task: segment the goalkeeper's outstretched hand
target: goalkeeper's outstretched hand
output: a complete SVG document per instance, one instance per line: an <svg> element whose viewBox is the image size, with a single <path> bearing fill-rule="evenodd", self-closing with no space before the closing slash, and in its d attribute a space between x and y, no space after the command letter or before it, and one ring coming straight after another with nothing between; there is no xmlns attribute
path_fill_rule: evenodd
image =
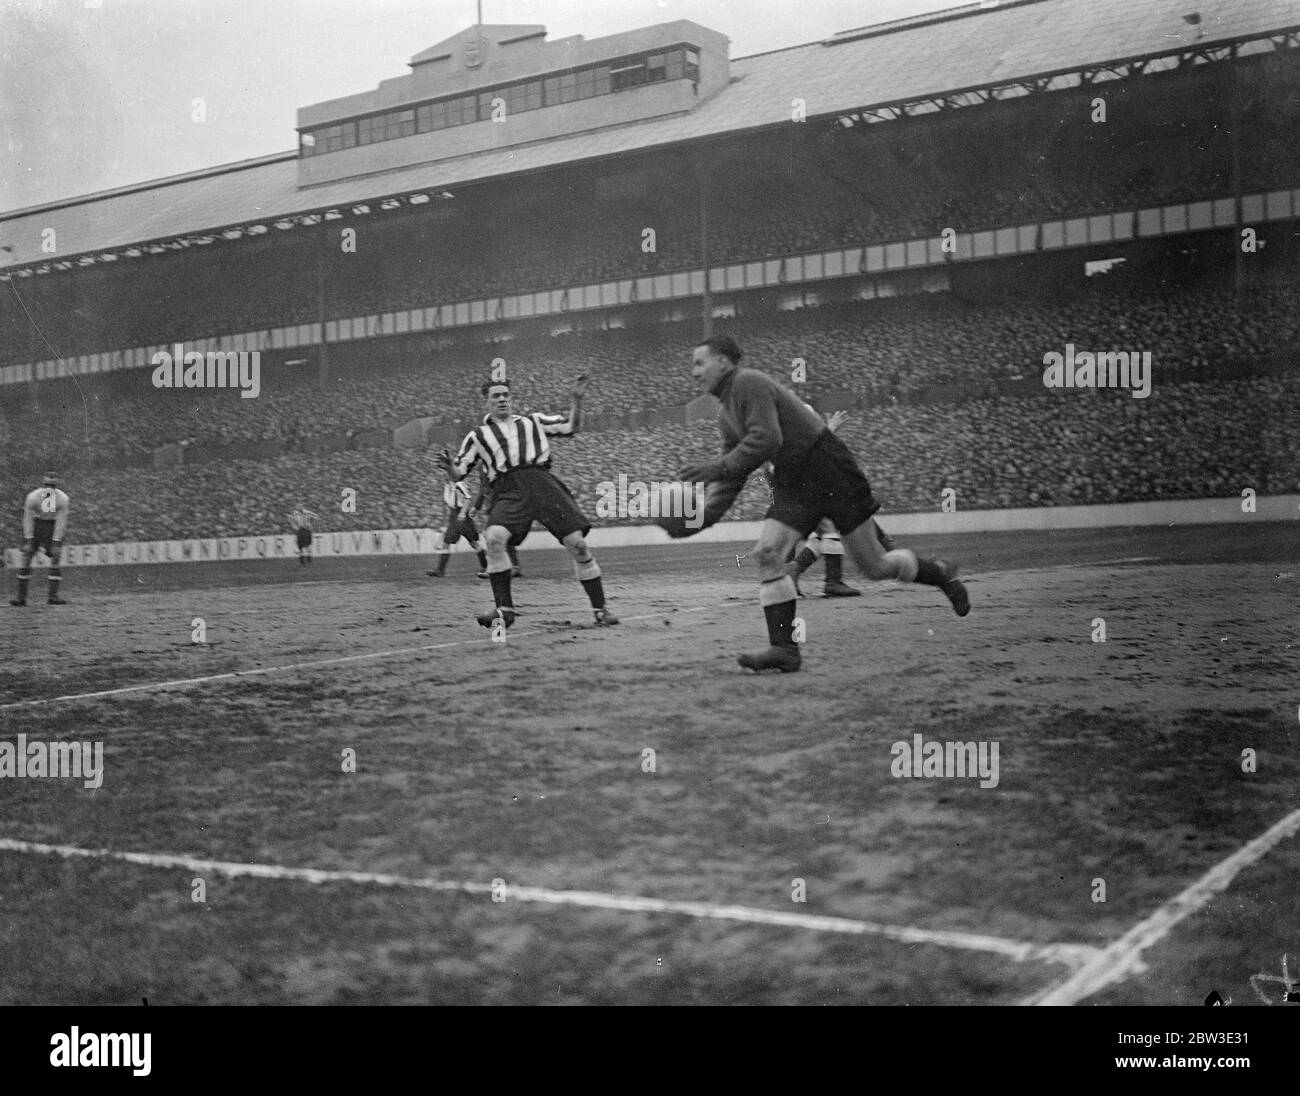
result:
<svg viewBox="0 0 1300 1096"><path fill-rule="evenodd" d="M698 494L692 496L695 502L695 512L693 516L662 516L654 521L673 539L680 539L691 536L717 523L729 510L745 485L745 479L717 480L707 485L702 505Z"/></svg>
<svg viewBox="0 0 1300 1096"><path fill-rule="evenodd" d="M702 482L710 484L724 479L725 475L724 466L721 460L683 466L678 472L678 479L684 483L692 483Z"/></svg>

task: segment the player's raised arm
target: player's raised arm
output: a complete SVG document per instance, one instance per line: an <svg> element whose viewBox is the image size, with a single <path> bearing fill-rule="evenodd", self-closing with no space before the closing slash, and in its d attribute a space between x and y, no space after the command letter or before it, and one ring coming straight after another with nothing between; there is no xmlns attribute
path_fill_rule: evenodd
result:
<svg viewBox="0 0 1300 1096"><path fill-rule="evenodd" d="M570 393L571 399L568 416L535 413L531 416L542 431L548 435L571 436L577 433L581 424L581 403L590 382L586 375L580 375Z"/></svg>
<svg viewBox="0 0 1300 1096"><path fill-rule="evenodd" d="M585 374L581 374L577 379L571 392L570 409L569 416L571 429L570 434L577 433L580 426L582 401L591 379Z"/></svg>

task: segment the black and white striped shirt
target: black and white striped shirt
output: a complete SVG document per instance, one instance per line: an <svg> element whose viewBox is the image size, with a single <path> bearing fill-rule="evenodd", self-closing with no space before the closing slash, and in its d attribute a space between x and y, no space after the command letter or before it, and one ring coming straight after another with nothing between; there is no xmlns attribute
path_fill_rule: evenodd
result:
<svg viewBox="0 0 1300 1096"><path fill-rule="evenodd" d="M455 458L454 474L457 479L463 479L476 463L481 461L486 471L487 481L491 483L513 469L524 467L548 467L550 462L549 435L571 435L576 431L568 415L551 415L535 412L528 415L513 414L505 423L488 416L482 424L466 436Z"/></svg>

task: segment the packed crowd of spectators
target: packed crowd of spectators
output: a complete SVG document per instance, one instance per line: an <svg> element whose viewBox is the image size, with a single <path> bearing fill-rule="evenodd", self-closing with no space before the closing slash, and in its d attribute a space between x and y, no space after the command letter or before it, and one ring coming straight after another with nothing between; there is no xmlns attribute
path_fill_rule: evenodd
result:
<svg viewBox="0 0 1300 1096"><path fill-rule="evenodd" d="M961 509L1108 503L1202 497L1238 497L1247 486L1262 494L1300 492L1300 378L1288 376L1167 386L1145 401L1121 391L1070 391L1037 398L983 399L951 404L883 406L855 413L841 429L888 512L935 510L945 488L954 488ZM321 531L443 526L446 516L441 500L442 477L428 454L408 449L371 449L175 467L86 471L65 478L72 501L69 543L92 543L288 533L290 511L303 504L322 515ZM594 519L602 482L672 480L684 461L718 452L717 425L706 420L689 426L595 433L556 441L554 467ZM18 504L31 483L5 470L0 485L10 536L19 526ZM730 517L757 519L766 507L766 488L755 475ZM355 513L341 512L343 489L356 491Z"/></svg>
<svg viewBox="0 0 1300 1096"><path fill-rule="evenodd" d="M695 322L619 331L587 332L460 348L407 347L406 360L348 367L322 388L311 366L264 368L260 396L245 400L234 390L156 390L137 377L133 394L110 391L119 378L48 382L39 386L40 408L0 404L0 459L10 466L146 463L155 449L167 444L232 447L267 442L291 452L313 436L347 437L365 431L390 430L418 416L471 422L482 412L478 389L494 356L504 358L520 409L564 411L572 382L584 372L595 380L585 407L592 415L682 406L699 394L689 376L689 348L699 332ZM975 305L943 293L902 297L757 317L733 324L750 364L789 382L794 361L803 360L807 379L800 387L811 399L832 391L855 393L873 403L912 400L935 386L963 385L967 394L989 393L1000 380L1041 377L1044 354L1065 349L1151 351L1153 384L1213 377L1224 365L1259 362L1300 348L1300 318L1294 287L1252 289L1238 310L1229 291L1208 286L1163 290L1153 285L1104 282L1065 299Z"/></svg>

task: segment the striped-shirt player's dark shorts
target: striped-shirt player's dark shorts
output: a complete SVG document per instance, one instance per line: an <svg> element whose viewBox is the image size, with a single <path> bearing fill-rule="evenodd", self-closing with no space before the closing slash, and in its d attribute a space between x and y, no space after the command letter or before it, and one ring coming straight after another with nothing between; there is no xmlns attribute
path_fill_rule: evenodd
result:
<svg viewBox="0 0 1300 1096"><path fill-rule="evenodd" d="M881 508L850 449L833 433L826 429L801 461L774 468L772 479L773 503L765 516L796 529L804 539L827 517L842 535L847 535L874 515Z"/></svg>
<svg viewBox="0 0 1300 1096"><path fill-rule="evenodd" d="M54 555L54 534L58 521L51 519L38 519L33 522L33 533L34 551L43 549L46 555L53 561Z"/></svg>
<svg viewBox="0 0 1300 1096"><path fill-rule="evenodd" d="M577 531L585 537L592 527L568 487L550 472L539 467L524 467L511 470L492 484L487 526L500 525L510 531L510 544L519 545L526 537L535 519L559 540Z"/></svg>
<svg viewBox="0 0 1300 1096"><path fill-rule="evenodd" d="M302 526L297 529L296 536L296 542L299 549L310 548L313 543L313 534L311 529L305 526Z"/></svg>

